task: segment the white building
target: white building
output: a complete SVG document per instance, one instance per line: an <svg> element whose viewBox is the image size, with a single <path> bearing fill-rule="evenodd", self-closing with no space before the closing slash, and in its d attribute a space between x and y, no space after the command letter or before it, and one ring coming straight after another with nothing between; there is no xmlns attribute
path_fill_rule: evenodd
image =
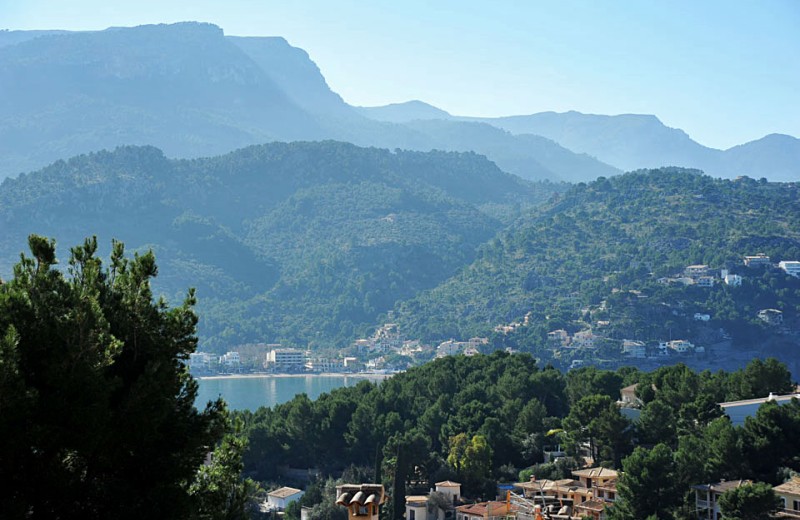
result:
<svg viewBox="0 0 800 520"><path fill-rule="evenodd" d="M627 356L633 358L646 358L646 348L645 343L641 341L631 340L623 340L622 353Z"/></svg>
<svg viewBox="0 0 800 520"><path fill-rule="evenodd" d="M694 345L690 342L686 340L675 340L667 342L667 347L673 350L678 353L683 354L691 352L694 350Z"/></svg>
<svg viewBox="0 0 800 520"><path fill-rule="evenodd" d="M268 493L268 497L267 502L269 510L278 511L284 511L287 505L303 496L304 492L301 490L289 487L283 487Z"/></svg>
<svg viewBox="0 0 800 520"><path fill-rule="evenodd" d="M210 353L204 352L195 352L190 354L189 359L189 364L190 368L206 368L211 364L214 359L214 355Z"/></svg>
<svg viewBox="0 0 800 520"><path fill-rule="evenodd" d="M800 278L800 261L782 261L777 265L788 274L792 276Z"/></svg>
<svg viewBox="0 0 800 520"><path fill-rule="evenodd" d="M581 348L593 348L596 340L599 336L594 335L591 330L583 330L575 333L572 338L570 343L572 347Z"/></svg>
<svg viewBox="0 0 800 520"><path fill-rule="evenodd" d="M708 265L703 264L701 265L693 265L687 266L684 270L685 275L693 278L708 275L709 269Z"/></svg>
<svg viewBox="0 0 800 520"><path fill-rule="evenodd" d="M757 255L749 256L744 256L744 264L748 267L754 268L757 267L766 267L771 265L770 257L762 253L758 253Z"/></svg>
<svg viewBox="0 0 800 520"><path fill-rule="evenodd" d="M769 401L775 402L780 405L787 404L794 398L800 399L800 394L776 395L770 393L769 397L728 402L720 403L719 404L723 411L731 420L732 426L742 426L745 422L745 418L755 416L757 411L760 406Z"/></svg>
<svg viewBox="0 0 800 520"><path fill-rule="evenodd" d="M763 321L770 325L779 325L783 323L783 315L782 311L775 309L763 309L758 312L757 317Z"/></svg>
<svg viewBox="0 0 800 520"><path fill-rule="evenodd" d="M219 357L219 364L228 367L232 367L240 365L241 361L239 352L230 351L223 355Z"/></svg>
<svg viewBox="0 0 800 520"><path fill-rule="evenodd" d="M460 483L447 480L435 483L435 490L443 495L448 499L450 503L455 504L461 500L461 485Z"/></svg>
<svg viewBox="0 0 800 520"><path fill-rule="evenodd" d="M728 274L726 273L723 277L724 282L728 285L734 287L741 286L742 282L742 277L738 275L734 274Z"/></svg>
<svg viewBox="0 0 800 520"><path fill-rule="evenodd" d="M711 316L708 314L699 313L695 313L693 318L697 321L706 321L704 322L710 321Z"/></svg>
<svg viewBox="0 0 800 520"><path fill-rule="evenodd" d="M695 280L695 284L700 287L713 287L715 280L712 276L700 276Z"/></svg>
<svg viewBox="0 0 800 520"><path fill-rule="evenodd" d="M301 350L290 348L278 348L272 350L267 354L266 361L266 367L276 371L299 371L303 370L305 362L305 353Z"/></svg>

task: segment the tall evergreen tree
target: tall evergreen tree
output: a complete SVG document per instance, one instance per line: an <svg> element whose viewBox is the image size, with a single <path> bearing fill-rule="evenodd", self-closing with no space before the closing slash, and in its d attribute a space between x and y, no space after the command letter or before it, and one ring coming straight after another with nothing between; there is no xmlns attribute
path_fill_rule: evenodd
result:
<svg viewBox="0 0 800 520"><path fill-rule="evenodd" d="M122 243L113 242L110 266L105 269L97 255L97 239L87 239L83 245L72 249L67 269L58 271L54 241L33 235L28 239L32 257L23 255L12 279L0 286L0 439L0 481L4 482L0 506L6 518L189 518L195 515L198 506L188 490L206 456L225 432L226 419L223 401L209 403L201 412L194 407L197 385L186 370L185 361L196 346L193 291L179 307L169 308L163 300L153 301L149 282L158 272L152 252L126 259Z"/></svg>

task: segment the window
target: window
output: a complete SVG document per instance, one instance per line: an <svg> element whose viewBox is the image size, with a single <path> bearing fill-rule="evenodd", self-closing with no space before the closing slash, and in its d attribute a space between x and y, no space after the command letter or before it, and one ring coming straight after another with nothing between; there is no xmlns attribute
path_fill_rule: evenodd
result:
<svg viewBox="0 0 800 520"><path fill-rule="evenodd" d="M793 503L793 510L798 511L800 511L800 500L794 500Z"/></svg>
<svg viewBox="0 0 800 520"><path fill-rule="evenodd" d="M416 520L415 517L415 513L417 512L413 509L410 509L409 512L409 519L407 520Z"/></svg>

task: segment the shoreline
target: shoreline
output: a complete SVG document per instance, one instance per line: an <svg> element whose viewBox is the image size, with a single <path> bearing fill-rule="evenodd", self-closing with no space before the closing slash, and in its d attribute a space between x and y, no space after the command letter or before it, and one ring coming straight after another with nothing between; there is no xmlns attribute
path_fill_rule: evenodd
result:
<svg viewBox="0 0 800 520"><path fill-rule="evenodd" d="M292 378L313 376L314 377L347 377L360 378L368 380L384 380L389 378L395 374L367 373L345 373L325 372L323 373L295 374L281 373L261 373L239 374L212 375L208 376L192 376L197 380L213 380L236 379L271 378Z"/></svg>

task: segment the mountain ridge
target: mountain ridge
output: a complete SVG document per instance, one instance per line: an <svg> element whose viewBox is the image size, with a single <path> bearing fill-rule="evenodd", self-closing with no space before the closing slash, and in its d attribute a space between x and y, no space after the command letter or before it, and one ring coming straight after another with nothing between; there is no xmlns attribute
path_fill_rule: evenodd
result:
<svg viewBox="0 0 800 520"><path fill-rule="evenodd" d="M198 288L202 344L215 348L267 339L295 342L345 341L373 324L379 313L389 311L396 301L438 283L472 258L477 247L519 214L564 187L553 184L533 184L500 170L494 163L475 153L395 151L360 147L347 143L324 141L256 145L211 158L171 160L155 147L124 147L58 161L41 170L1 182L0 189L0 273L6 277L30 233L54 237L62 248L82 242L86 235L97 235L103 251L107 251L112 238L120 239L133 251L155 250L163 275L155 281L157 292L176 302L190 285Z"/></svg>

